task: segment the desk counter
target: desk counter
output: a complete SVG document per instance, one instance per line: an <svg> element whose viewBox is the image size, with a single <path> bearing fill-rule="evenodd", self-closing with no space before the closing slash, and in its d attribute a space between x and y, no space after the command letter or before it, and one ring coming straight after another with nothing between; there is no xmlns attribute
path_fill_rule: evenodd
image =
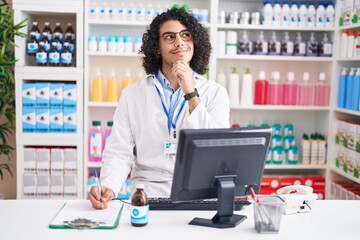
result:
<svg viewBox="0 0 360 240"><path fill-rule="evenodd" d="M214 211L150 211L149 222L147 226L139 228L132 227L130 223L130 214L129 207L125 205L118 228L114 230L84 230L62 229L49 229L48 225L66 201L62 200L0 200L0 240L44 239L59 240L78 239L76 240L127 239L157 240L166 239L197 239L208 240L215 239L219 240L226 239L244 239L248 240L261 239L291 240L296 239L306 240L319 239L360 239L359 225L360 211L360 201L318 201L312 206L313 210L307 213L283 216L279 234L259 234L255 231L252 205L245 208L237 214L247 215L248 219L241 223L237 227L229 229L220 229L187 225L194 217L212 218L215 213ZM76 201L84 201L84 205L90 203L86 200L72 200Z"/></svg>

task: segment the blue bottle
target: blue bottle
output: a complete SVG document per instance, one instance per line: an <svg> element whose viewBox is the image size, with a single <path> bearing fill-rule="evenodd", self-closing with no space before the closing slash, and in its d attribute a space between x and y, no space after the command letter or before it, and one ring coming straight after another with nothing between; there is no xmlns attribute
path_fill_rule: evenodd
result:
<svg viewBox="0 0 360 240"><path fill-rule="evenodd" d="M348 69L347 68L343 68L342 72L340 76L339 82L338 95L338 107L341 108L345 108L346 95L347 79L348 75L347 74Z"/></svg>
<svg viewBox="0 0 360 240"><path fill-rule="evenodd" d="M355 77L353 78L352 93L351 110L358 111L359 111L359 107L360 91L360 68L358 68Z"/></svg>
<svg viewBox="0 0 360 240"><path fill-rule="evenodd" d="M347 78L347 83L345 95L346 97L345 104L345 108L350 110L351 109L352 95L352 89L351 89L353 85L353 80L355 76L355 74L356 68L351 68L351 69Z"/></svg>

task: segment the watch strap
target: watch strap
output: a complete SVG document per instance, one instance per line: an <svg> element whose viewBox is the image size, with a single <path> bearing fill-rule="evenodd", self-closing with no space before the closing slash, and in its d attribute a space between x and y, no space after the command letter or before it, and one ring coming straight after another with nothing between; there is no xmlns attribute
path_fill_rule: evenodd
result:
<svg viewBox="0 0 360 240"><path fill-rule="evenodd" d="M196 88L194 88L196 89L192 92L184 95L185 100L190 100L192 98L197 96L198 98L199 96L199 94Z"/></svg>

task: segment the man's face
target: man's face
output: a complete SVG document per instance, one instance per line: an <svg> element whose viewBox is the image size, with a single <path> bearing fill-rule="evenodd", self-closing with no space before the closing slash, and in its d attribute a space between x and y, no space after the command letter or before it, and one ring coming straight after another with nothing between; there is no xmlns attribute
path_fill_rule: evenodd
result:
<svg viewBox="0 0 360 240"><path fill-rule="evenodd" d="M159 41L159 51L162 57L163 67L167 65L167 66L172 67L173 63L179 59L182 59L189 63L192 58L194 50L194 44L191 33L187 30L186 26L182 25L179 21L174 20L170 20L161 24L159 31L160 36Z"/></svg>

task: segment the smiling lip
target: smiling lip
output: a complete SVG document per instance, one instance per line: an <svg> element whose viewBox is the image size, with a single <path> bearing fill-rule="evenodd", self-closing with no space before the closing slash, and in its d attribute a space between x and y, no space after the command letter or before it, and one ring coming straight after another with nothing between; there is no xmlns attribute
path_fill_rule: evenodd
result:
<svg viewBox="0 0 360 240"><path fill-rule="evenodd" d="M170 53L176 54L179 54L187 52L187 49L176 49L178 50L174 50Z"/></svg>

